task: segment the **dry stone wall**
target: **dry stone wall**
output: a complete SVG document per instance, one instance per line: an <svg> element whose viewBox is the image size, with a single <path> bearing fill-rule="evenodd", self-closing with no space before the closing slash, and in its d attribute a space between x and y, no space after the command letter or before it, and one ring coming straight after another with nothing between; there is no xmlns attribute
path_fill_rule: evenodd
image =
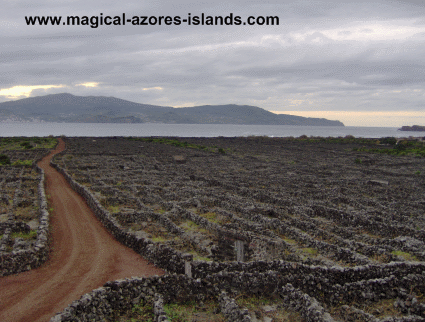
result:
<svg viewBox="0 0 425 322"><path fill-rule="evenodd" d="M358 318L367 321L423 321L424 265L423 259L425 221L422 216L425 209L423 199L424 177L413 175L415 169L424 169L423 159L408 158L401 160L383 155L376 156L347 151L347 146L324 145L314 146L282 139L249 139L243 138L187 139L189 143L207 146L223 146L228 153L210 152L206 149L192 149L143 141L132 141L122 138L67 138L67 150L55 159L55 166L67 179L73 188L82 195L108 230L120 241L172 274L184 274L190 283L198 283L197 296L219 298L223 291L227 293L230 310L241 320L249 317L231 301L240 294L265 295L279 297L289 310L297 310L306 321L354 320ZM387 317L368 309L391 300L399 315ZM166 303L188 299L152 285L159 297ZM175 162L174 155L183 155L186 162ZM359 157L370 161L360 165L353 161ZM125 283L118 288L123 295L127 287ZM136 292L131 300L147 292ZM178 275L173 277L179 290ZM106 294L116 291L105 289ZM159 303L157 312L162 312Z"/></svg>
<svg viewBox="0 0 425 322"><path fill-rule="evenodd" d="M0 251L0 276L4 276L14 274L32 269L38 267L48 259L49 249L48 241L49 225L49 215L47 207L47 201L44 188L44 171L37 166L35 166L39 174L38 192L39 205L38 209L39 213L37 235L33 245L28 245L24 244L24 249L14 249L12 252ZM0 250L5 250L11 240L11 234L14 232L29 232L30 228L29 226L21 222L15 223L13 213L12 214L7 223L2 227L5 227L3 236L1 240ZM16 204L16 199L14 199L14 204Z"/></svg>

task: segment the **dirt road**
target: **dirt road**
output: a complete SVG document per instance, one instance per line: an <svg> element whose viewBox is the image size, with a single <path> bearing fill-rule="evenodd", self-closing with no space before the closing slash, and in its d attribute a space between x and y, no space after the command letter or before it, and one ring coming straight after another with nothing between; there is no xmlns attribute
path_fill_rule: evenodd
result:
<svg viewBox="0 0 425 322"><path fill-rule="evenodd" d="M0 278L0 321L4 322L31 321L48 321L56 313L61 311L69 304L83 295L111 280L134 276L142 276L163 275L163 271L148 262L135 252L119 243L107 232L96 218L81 196L75 193L67 182L49 163L54 154L58 153L66 148L64 143L61 139L56 149L40 162L39 166L45 171L46 181L46 193L50 198L50 205L54 210L51 216L52 247L49 261L40 268L16 275Z"/></svg>

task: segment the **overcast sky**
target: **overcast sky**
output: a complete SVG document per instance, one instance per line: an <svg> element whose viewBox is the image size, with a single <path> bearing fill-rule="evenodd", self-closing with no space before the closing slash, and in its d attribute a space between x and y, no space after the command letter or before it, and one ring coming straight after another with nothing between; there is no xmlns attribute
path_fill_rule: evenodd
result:
<svg viewBox="0 0 425 322"><path fill-rule="evenodd" d="M66 92L78 95L99 95L112 96L136 102L175 107L211 104L235 104L254 105L274 112L342 120L347 125L382 126L425 124L425 1L374 0L362 1L279 1L275 0L255 1L177 1L127 1L123 4L117 1L47 0L2 0L0 14L0 102L33 96ZM124 12L127 18L134 16L179 16L183 19L201 14L226 17L231 13L244 21L250 16L279 16L279 26L198 26L190 25L134 26L128 23L123 26L27 26L25 16L46 15L66 16L70 15L97 16L101 13L105 16L121 16Z"/></svg>

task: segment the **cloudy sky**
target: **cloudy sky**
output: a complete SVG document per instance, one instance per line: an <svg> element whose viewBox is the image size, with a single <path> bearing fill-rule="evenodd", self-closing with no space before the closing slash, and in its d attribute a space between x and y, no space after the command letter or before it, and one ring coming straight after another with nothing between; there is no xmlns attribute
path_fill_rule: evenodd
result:
<svg viewBox="0 0 425 322"><path fill-rule="evenodd" d="M228 0L167 1L157 0L118 1L46 0L2 0L0 14L0 102L33 96L66 92L78 95L99 95L112 96L141 103L178 107L211 104L239 104L254 105L274 112L342 120L347 125L380 126L425 125L425 2L421 0L315 1L288 1L278 0L250 1ZM250 16L279 16L279 26L252 25L197 26L186 23L175 25L136 26L128 23L124 26L104 25L94 29L89 25L81 26L27 26L24 16L62 16L64 22L67 16L100 16L101 12L105 16L159 16L179 16L184 19L195 16L240 16L243 23Z"/></svg>

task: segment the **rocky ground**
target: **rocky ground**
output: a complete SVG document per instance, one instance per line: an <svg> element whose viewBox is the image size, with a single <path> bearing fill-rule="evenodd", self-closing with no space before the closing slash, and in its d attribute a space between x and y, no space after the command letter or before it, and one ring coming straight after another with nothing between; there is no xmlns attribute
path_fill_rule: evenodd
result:
<svg viewBox="0 0 425 322"><path fill-rule="evenodd" d="M425 255L425 159L419 154L421 147L415 147L417 154L399 153L395 155L377 152L386 150L407 151L382 140L351 139L275 138L260 137L231 138L66 138L67 150L54 161L77 181L89 189L103 205L129 233L163 244L183 253L191 253L198 262L226 263L234 261L245 262L268 262L280 260L305 267L327 268L331 271L361 267L373 278L356 276L343 285L326 282L333 287L341 287L358 292L354 284L369 285L372 279L379 279L385 290L376 295L376 289L368 293L362 287L357 302L324 298L310 288L295 285L301 293L318 302L333 319L344 321L374 321L389 316L402 318L413 315L419 320L424 316L423 282L419 282L406 289L396 267L389 269L390 275L371 274L366 267L381 267L384 272L389 262L416 262L421 268ZM251 320L272 321L265 319L273 314L287 315L293 313L280 310L280 304L269 298L266 304L251 308ZM422 281L423 276L419 267L410 278ZM239 299L252 297L237 291L232 296ZM317 290L324 286L312 281Z"/></svg>
<svg viewBox="0 0 425 322"><path fill-rule="evenodd" d="M40 180L40 175L32 165L48 152L48 148L53 147L57 140L50 138L33 138L32 140L24 138L0 138L0 153L7 162L3 161L0 165L0 253L9 253L13 251L23 250L32 248L35 242L39 223L39 201L37 192L37 188Z"/></svg>

